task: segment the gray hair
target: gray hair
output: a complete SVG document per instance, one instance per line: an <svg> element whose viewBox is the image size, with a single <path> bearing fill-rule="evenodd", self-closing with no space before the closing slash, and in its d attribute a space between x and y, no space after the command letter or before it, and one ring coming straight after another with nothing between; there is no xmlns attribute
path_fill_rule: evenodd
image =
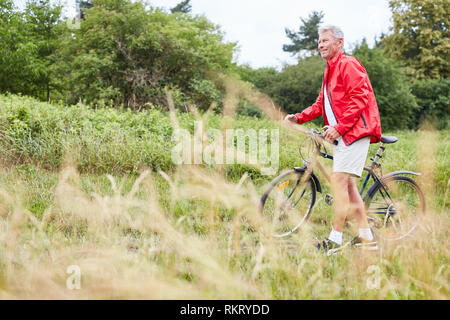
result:
<svg viewBox="0 0 450 320"><path fill-rule="evenodd" d="M344 34L341 28L336 26L331 25L327 25L323 27L320 27L319 30L319 35L326 31L332 31L332 32L335 39L336 40L343 38L342 39L344 38Z"/></svg>

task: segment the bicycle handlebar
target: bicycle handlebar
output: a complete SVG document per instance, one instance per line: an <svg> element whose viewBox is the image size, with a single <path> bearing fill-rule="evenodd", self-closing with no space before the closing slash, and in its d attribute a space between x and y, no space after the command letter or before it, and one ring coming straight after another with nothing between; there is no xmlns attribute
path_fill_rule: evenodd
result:
<svg viewBox="0 0 450 320"><path fill-rule="evenodd" d="M301 128L301 126L296 125L291 122L292 121L287 121L288 126L294 129L295 130L299 131L304 134L306 134L317 137L324 141L327 141L324 137L322 133L314 129L309 129ZM332 143L337 146L338 145L338 141L336 140L335 139ZM325 130L326 132L327 128L325 128Z"/></svg>
<svg viewBox="0 0 450 320"><path fill-rule="evenodd" d="M310 133L317 136L322 139L326 141L326 140L321 132L317 131L313 129L314 130L309 131L312 132ZM337 146L338 145L338 141L336 139L335 141L334 139L333 144ZM326 129L325 130L326 132Z"/></svg>

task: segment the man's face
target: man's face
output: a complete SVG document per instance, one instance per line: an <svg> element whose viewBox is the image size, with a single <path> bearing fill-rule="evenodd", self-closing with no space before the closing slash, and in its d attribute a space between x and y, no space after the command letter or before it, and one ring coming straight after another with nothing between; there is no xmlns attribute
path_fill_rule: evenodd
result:
<svg viewBox="0 0 450 320"><path fill-rule="evenodd" d="M336 54L340 52L343 44L343 39L334 39L333 33L331 30L327 30L319 35L318 48L321 55L323 59L328 60L332 59Z"/></svg>

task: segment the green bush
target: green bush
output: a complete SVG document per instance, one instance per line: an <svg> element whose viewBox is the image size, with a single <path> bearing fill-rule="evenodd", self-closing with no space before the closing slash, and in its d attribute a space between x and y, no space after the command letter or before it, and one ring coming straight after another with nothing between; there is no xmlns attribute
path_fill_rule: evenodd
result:
<svg viewBox="0 0 450 320"><path fill-rule="evenodd" d="M413 118L416 127L420 125L421 121L425 120L432 121L440 130L448 127L450 120L450 111L449 107L450 103L450 79L433 79L417 81L412 84L412 93L415 95L417 103L420 107Z"/></svg>
<svg viewBox="0 0 450 320"><path fill-rule="evenodd" d="M15 165L24 165L29 164L53 171L59 168L67 154L71 155L81 173L138 174L143 168L160 169L170 171L177 167L172 160L172 150L176 143L172 139L173 128L168 114L153 107L142 112L124 111L108 108L94 110L84 105L67 106L40 102L32 98L10 95L0 95L0 161ZM265 117L237 115L233 120L232 128L245 130L252 129L257 132L261 129L269 130L279 129L279 154L278 173L284 169L302 165L299 148L305 137L298 133L287 130ZM384 168L387 172L400 169L416 170L416 153L417 131L393 131L389 132L399 137L400 142L391 147L385 158ZM270 178L262 174L259 169L247 164L235 164L225 165L226 176L232 180L239 180L246 172L255 182ZM442 170L438 170L437 185L440 189L445 190L448 180L445 169L448 165L445 151L448 143L448 130L440 131L442 144L437 162ZM180 126L193 134L196 118L190 113L176 113ZM203 125L205 130L211 128L218 129L222 128L222 115L211 113ZM372 145L372 152L376 151L377 145ZM217 170L217 166L212 166L211 170ZM247 139L245 143L248 149L249 144Z"/></svg>
<svg viewBox="0 0 450 320"><path fill-rule="evenodd" d="M168 170L173 166L170 158L172 127L169 118L160 111L154 108L138 113L113 109L102 109L94 110L82 105L68 106L44 103L31 98L10 95L0 96L0 129L2 149L0 153L4 161L14 164L32 163L51 170L57 169L62 163L64 154L76 151L78 159L79 169L83 172L119 172L126 173L137 172L143 167L150 167L156 169Z"/></svg>
<svg viewBox="0 0 450 320"><path fill-rule="evenodd" d="M150 106L148 110L137 112L128 109L124 111L110 108L93 109L81 104L69 106L40 102L35 99L8 94L0 96L0 137L0 158L5 162L15 165L32 164L50 170L57 170L63 162L66 154L72 155L81 172L94 173L138 173L145 167L157 170L169 171L175 167L170 154L176 142L172 140L173 127L169 116L166 112ZM278 127L269 120L246 116L237 116L233 124L234 128L251 129L272 129ZM262 176L254 169L244 164L242 165L232 165L227 169L230 177L239 179L246 171L254 171L255 178ZM193 134L195 117L190 113L177 113L178 121L181 127ZM206 121L204 128L221 129L222 115L212 113Z"/></svg>
<svg viewBox="0 0 450 320"><path fill-rule="evenodd" d="M58 82L64 87L62 99L70 104L77 103L80 99L88 104L99 106L105 105L118 107L122 105L134 109L144 109L148 102L161 106L167 105L164 87L170 89L175 95L177 106L195 103L201 109L207 109L213 102L221 102L221 89L210 80L210 75L225 72L232 66L232 56L235 44L224 42L222 33L219 28L204 17L183 13L170 14L152 7L145 7L143 3L126 0L93 0L93 7L85 10L85 17L81 22L80 29L67 31L66 37L61 39L62 47L55 56L56 62L54 68L59 71Z"/></svg>
<svg viewBox="0 0 450 320"><path fill-rule="evenodd" d="M247 66L242 66L236 70L242 80L250 82L258 89L269 96L283 109L288 113L296 113L301 111L315 102L320 91L325 63L319 56L307 57L309 58L300 59L297 65L287 65L279 72L272 68L264 68L253 70Z"/></svg>

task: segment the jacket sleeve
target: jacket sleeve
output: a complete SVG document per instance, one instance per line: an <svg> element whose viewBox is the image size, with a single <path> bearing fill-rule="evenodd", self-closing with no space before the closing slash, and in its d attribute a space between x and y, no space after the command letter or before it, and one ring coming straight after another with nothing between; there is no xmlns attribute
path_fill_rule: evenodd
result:
<svg viewBox="0 0 450 320"><path fill-rule="evenodd" d="M297 113L296 116L299 124L301 124L312 120L322 115L322 106L323 94L322 89L315 103L309 107L303 110L301 113Z"/></svg>
<svg viewBox="0 0 450 320"><path fill-rule="evenodd" d="M340 120L338 124L334 126L341 136L351 129L358 121L363 110L367 106L368 102L369 89L367 83L367 74L363 66L355 59L351 59L351 60L344 62L341 68L340 73L343 80L343 83L346 94L349 95L349 103L339 120Z"/></svg>

